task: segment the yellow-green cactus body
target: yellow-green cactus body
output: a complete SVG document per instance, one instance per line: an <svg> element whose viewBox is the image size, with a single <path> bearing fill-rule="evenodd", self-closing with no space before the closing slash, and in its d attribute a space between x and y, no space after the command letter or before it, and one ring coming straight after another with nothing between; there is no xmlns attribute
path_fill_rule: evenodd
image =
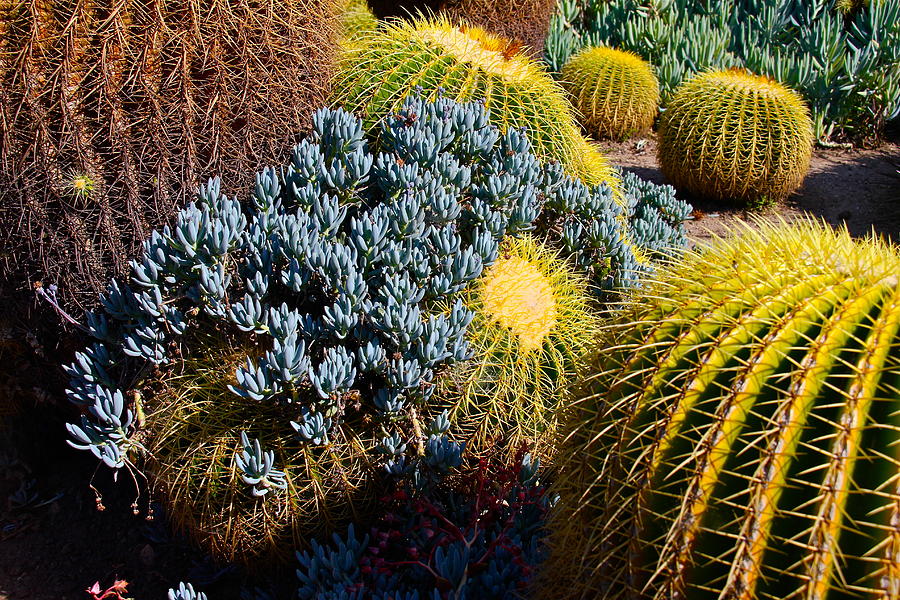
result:
<svg viewBox="0 0 900 600"><path fill-rule="evenodd" d="M660 118L658 148L658 157L662 171L678 188L703 197L741 201L755 204L781 201L799 187L809 168L813 139L813 130L808 108L797 93L766 77L757 76L740 69L701 73L679 87Z"/></svg>
<svg viewBox="0 0 900 600"><path fill-rule="evenodd" d="M521 54L518 43L489 34L479 28L452 25L445 19L427 20L419 19L411 22L394 21L363 37L361 43L345 52L333 89L333 102L363 117L369 126L399 107L404 97L417 90L426 97L433 98L441 94L459 101L483 100L491 114L491 122L504 131L509 127L520 127L526 131L536 156L541 159L560 161L571 175L582 176L581 137L575 122L572 109L562 89L536 61Z"/></svg>
<svg viewBox="0 0 900 600"><path fill-rule="evenodd" d="M374 426L364 427L357 418L336 427L323 448L303 443L290 425L292 414L276 403L251 403L228 390L228 384L235 384L235 369L246 359L247 349L230 348L225 342L211 341L211 346L220 348L186 361L180 371L166 379L166 388L148 403L145 426L148 433L149 471L153 488L165 494L167 515L175 528L191 536L199 546L220 560L257 568L262 564L291 561L295 550L308 545L310 539L331 533L334 528L359 519L375 506L377 495L372 475L379 469L377 456L372 456L381 434ZM286 475L288 489L269 493L264 502L248 493L233 457L241 447L240 433L251 429L266 449L274 450Z"/></svg>
<svg viewBox="0 0 900 600"><path fill-rule="evenodd" d="M467 334L474 353L473 359L461 365L448 381L453 388L446 394L453 404L453 426L469 440L468 449L480 454L491 448L492 440L514 452L523 441L542 454L551 454L551 443L556 430L556 410L567 398L568 391L593 348L599 332L599 320L594 309L587 280L578 274L552 250L530 237L506 240L499 258L465 294L465 304L476 314Z"/></svg>
<svg viewBox="0 0 900 600"><path fill-rule="evenodd" d="M879 240L854 241L849 235L808 222L745 228L658 271L658 281L630 299L611 327L603 367L589 385L597 394L576 402L566 419L567 445L558 453L560 505L553 522L552 553L546 565L542 598L569 599L637 598L742 600L788 598L827 600L846 597L897 598L900 583L900 252Z"/></svg>
<svg viewBox="0 0 900 600"><path fill-rule="evenodd" d="M660 95L658 82L649 64L631 52L599 46L586 48L572 56L562 71L562 85L569 93L574 105L582 114L581 123L590 134L599 138L625 139L649 130L657 114Z"/></svg>
<svg viewBox="0 0 900 600"><path fill-rule="evenodd" d="M343 7L340 17L342 32L342 43L346 45L353 43L359 35L375 30L378 25L378 21L364 0L346 0Z"/></svg>

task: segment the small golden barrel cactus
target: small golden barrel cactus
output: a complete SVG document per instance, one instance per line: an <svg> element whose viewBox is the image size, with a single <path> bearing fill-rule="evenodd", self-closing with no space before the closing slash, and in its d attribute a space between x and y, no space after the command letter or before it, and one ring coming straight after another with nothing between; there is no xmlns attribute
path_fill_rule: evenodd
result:
<svg viewBox="0 0 900 600"><path fill-rule="evenodd" d="M458 101L483 100L490 111L491 122L503 131L510 127L519 127L526 131L534 153L539 159L560 161L571 175L584 176L582 153L583 143L571 107L562 89L539 63L519 53L520 43L492 35L479 28L453 25L449 20L439 18L434 20L394 21L363 37L361 43L345 52L333 89L333 102L364 118L368 125L397 110L405 97L418 89L420 94L431 99L441 94Z"/></svg>
<svg viewBox="0 0 900 600"><path fill-rule="evenodd" d="M658 157L662 171L678 188L703 197L740 201L752 204L779 202L784 199L800 186L809 168L813 139L813 127L807 106L798 94L769 78L754 75L741 68L701 73L679 87L661 117L659 125Z"/></svg>
<svg viewBox="0 0 900 600"><path fill-rule="evenodd" d="M652 598L657 600L799 598L828 600L847 597L896 598L900 592L900 300L900 252L878 239L859 241L814 222L740 227L733 237L692 252L657 272L658 279L629 300L610 328L603 365L589 385L597 393L575 403L565 421L566 444L558 453L560 506L552 524L552 546L541 597L559 599Z"/></svg>
<svg viewBox="0 0 900 600"><path fill-rule="evenodd" d="M594 137L622 140L649 130L657 114L660 95L658 82L650 65L632 52L598 46L586 48L571 57L562 70L562 83L569 93L574 105L582 114L582 125Z"/></svg>
<svg viewBox="0 0 900 600"><path fill-rule="evenodd" d="M548 454L556 429L556 411L568 398L568 391L589 357L599 333L600 324L587 281L553 251L533 238L527 237L506 239L499 259L465 294L465 305L476 315L467 333L475 357L458 367L455 375L447 380L452 387L446 395L453 403L452 418L469 443L467 447L483 449L492 447L486 441L492 438L513 453L524 441L541 454Z"/></svg>

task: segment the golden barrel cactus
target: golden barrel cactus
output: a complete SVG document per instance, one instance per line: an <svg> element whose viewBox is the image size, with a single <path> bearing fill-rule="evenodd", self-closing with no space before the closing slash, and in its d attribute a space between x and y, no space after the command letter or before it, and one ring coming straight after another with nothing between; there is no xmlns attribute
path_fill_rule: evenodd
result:
<svg viewBox="0 0 900 600"><path fill-rule="evenodd" d="M582 115L581 124L594 137L622 140L642 133L650 129L657 115L660 96L658 81L650 65L632 52L600 46L586 48L572 56L562 69L562 83L568 92L574 105Z"/></svg>
<svg viewBox="0 0 900 600"><path fill-rule="evenodd" d="M162 391L147 390L146 427L150 479L154 488L164 493L167 516L175 528L188 534L197 544L218 559L258 569L263 565L292 560L294 549L306 546L311 538L332 533L337 527L359 519L374 507L378 491L371 475L378 467L374 449L381 435L373 424L363 425L354 419L333 429L325 452L303 443L289 422L296 417L284 404L251 402L232 393L227 386L235 384L235 372L257 348L236 346L208 335L205 351L198 356L184 360L178 371L167 375ZM288 484L285 493L270 493L264 502L248 494L239 469L233 458L242 431L251 431L264 447L275 452Z"/></svg>
<svg viewBox="0 0 900 600"><path fill-rule="evenodd" d="M467 334L475 357L457 367L453 376L447 378L444 395L450 402L451 416L471 448L481 452L493 446L489 440L499 443L511 456L524 442L538 454L551 455L556 429L558 408L566 402L572 385L583 370L598 338L600 324L588 282L550 248L530 236L506 239L498 260L465 293L465 304L475 315Z"/></svg>
<svg viewBox="0 0 900 600"><path fill-rule="evenodd" d="M502 37L521 41L525 52L537 58L542 54L549 27L551 16L557 4L556 0L369 0L369 4L380 18L417 16L436 14L448 17L455 22L465 22Z"/></svg>
<svg viewBox="0 0 900 600"><path fill-rule="evenodd" d="M814 222L740 227L733 235L661 268L656 281L629 299L610 327L602 368L590 384L595 393L574 404L565 421L566 443L558 455L560 504L552 522L551 556L545 566L542 598L571 599L653 598L657 600L806 598L824 600L849 597L896 598L900 590L900 252L878 239L859 241Z"/></svg>
<svg viewBox="0 0 900 600"><path fill-rule="evenodd" d="M741 68L702 73L692 78L677 89L661 117L659 125L658 158L662 171L678 188L699 196L755 204L773 203L784 199L800 186L809 168L813 141L813 127L807 106L798 94L767 77L753 75Z"/></svg>
<svg viewBox="0 0 900 600"><path fill-rule="evenodd" d="M453 25L448 19L439 18L434 20L393 21L362 38L361 43L345 52L334 86L333 102L364 118L368 126L397 109L408 94L417 90L425 97L434 98L440 94L458 101L483 100L490 111L491 122L503 131L510 127L524 128L535 155L542 160L555 160L563 164L570 175L591 177L592 171L585 169L583 154L584 143L575 121L572 109L562 89L539 63L519 53L520 43L492 35L479 28Z"/></svg>
<svg viewBox="0 0 900 600"><path fill-rule="evenodd" d="M77 301L89 302L114 272L120 274L152 228L160 226L193 196L196 186L207 177L220 174L239 185L251 183L247 175L283 156L307 127L311 113L326 100L336 51L338 0L290 0L277 6L244 0L156 1L115 2L107 0L11 0L0 3L0 256L0 277L11 290L29 292L33 280L58 283L61 297L70 306Z"/></svg>

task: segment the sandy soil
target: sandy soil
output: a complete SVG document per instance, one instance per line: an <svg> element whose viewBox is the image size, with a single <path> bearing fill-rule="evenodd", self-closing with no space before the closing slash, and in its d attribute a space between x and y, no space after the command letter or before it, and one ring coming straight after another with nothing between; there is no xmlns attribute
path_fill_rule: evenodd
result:
<svg viewBox="0 0 900 600"><path fill-rule="evenodd" d="M854 236L865 236L873 230L882 236L900 243L900 142L895 139L874 150L817 148L814 153L810 170L802 187L783 204L765 210L759 215L767 219L783 218L790 221L808 215L823 219L833 225L845 225ZM644 138L617 143L605 142L599 145L614 164L656 183L668 183L657 164L655 135L651 134ZM695 206L694 220L687 224L690 237L696 241L727 233L729 222L752 215L748 211L678 194L682 198L689 201Z"/></svg>

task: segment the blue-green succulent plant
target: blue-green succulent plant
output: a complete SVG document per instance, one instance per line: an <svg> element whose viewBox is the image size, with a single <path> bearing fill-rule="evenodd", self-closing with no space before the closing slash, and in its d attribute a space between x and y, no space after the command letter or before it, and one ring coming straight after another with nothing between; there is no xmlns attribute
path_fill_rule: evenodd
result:
<svg viewBox="0 0 900 600"><path fill-rule="evenodd" d="M195 591L192 584L180 582L177 588L173 588L168 591L168 600L207 600L207 597L205 593Z"/></svg>
<svg viewBox="0 0 900 600"><path fill-rule="evenodd" d="M458 465L461 446L450 440L453 425L444 416L430 433L425 430L437 378L451 364L470 357L466 333L473 315L456 296L498 258L502 238L533 231L568 253L608 288L630 284L639 268L634 239L653 252L683 242L681 223L688 209L663 189L633 182L623 204L606 185L590 188L564 174L559 163L540 164L521 130L492 128L483 104L410 98L399 112L384 119L377 136L367 139L360 120L342 110L321 109L313 117L313 133L295 147L288 164L259 171L248 203L224 195L218 179L210 179L171 225L153 233L132 265L131 285L113 281L100 299L103 309L89 314L87 327L98 340L66 368L71 378L69 396L84 412L80 425L69 425L76 447L90 450L112 468L133 467L132 460L146 448L153 476L166 490L175 524L207 531L201 541L221 557L254 559L263 544L289 537L301 539L329 519L316 518L332 492L342 498L338 516L357 511L351 495L370 493L348 482L368 479L356 472L369 462L358 456L380 444L388 471L416 476L419 457L430 456L434 467ZM241 516L262 496L283 508L265 513L277 521L242 527ZM135 413L145 414L140 393L129 403L124 392L156 380L165 388L147 396L145 433L135 437ZM224 518L234 526L221 528L202 524L205 517ZM265 410L280 416L262 426L258 418Z"/></svg>

